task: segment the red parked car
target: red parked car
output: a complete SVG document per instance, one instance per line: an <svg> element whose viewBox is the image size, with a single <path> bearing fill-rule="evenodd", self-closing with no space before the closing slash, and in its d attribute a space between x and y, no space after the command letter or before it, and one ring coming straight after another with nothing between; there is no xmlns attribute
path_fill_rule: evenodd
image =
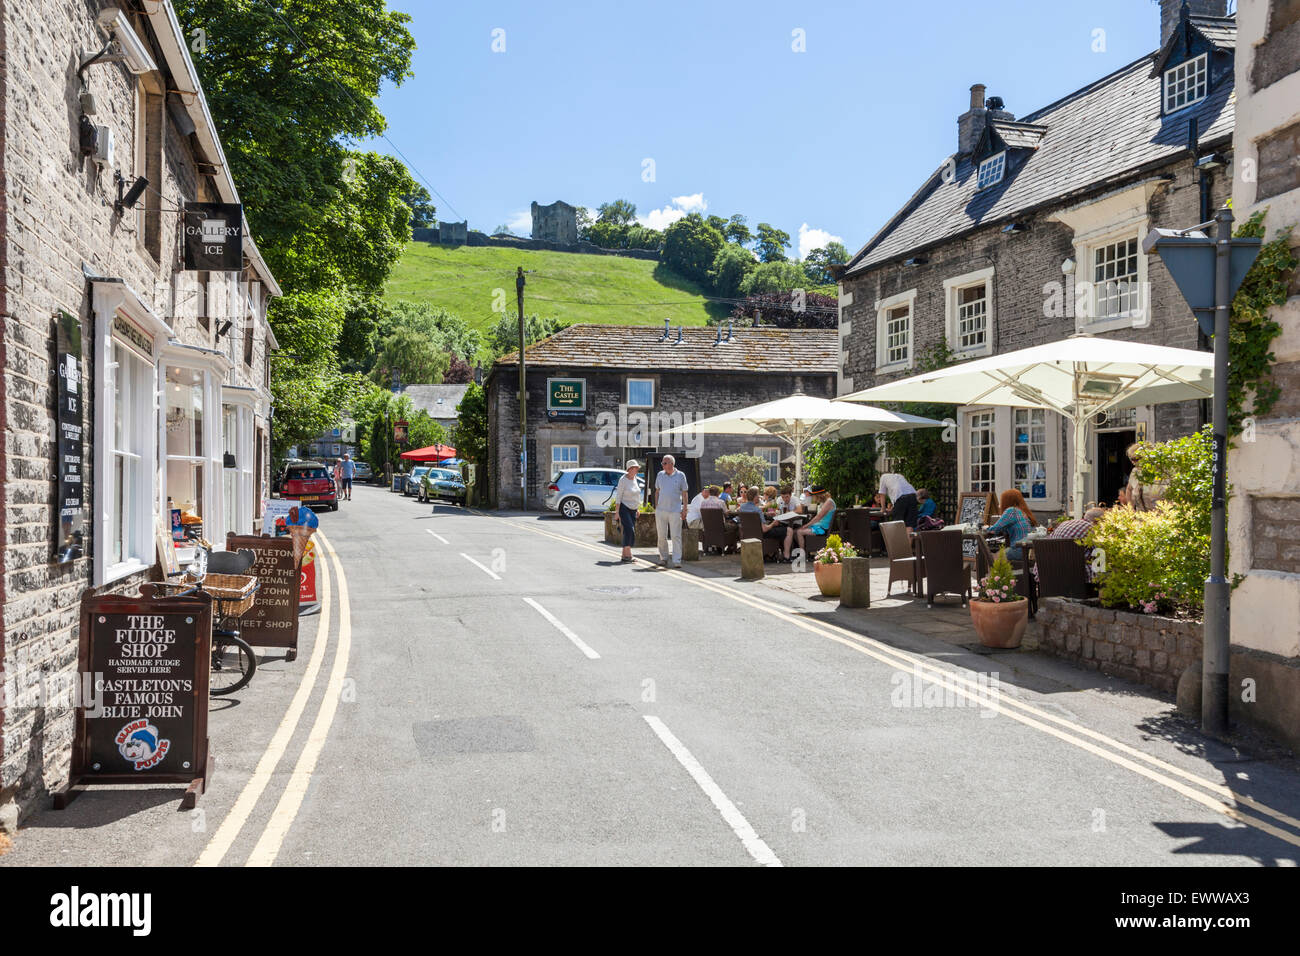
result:
<svg viewBox="0 0 1300 956"><path fill-rule="evenodd" d="M327 508L334 511L338 509L336 490L331 476L325 465L317 462L301 462L287 465L280 482L280 495L284 498L297 500L317 511Z"/></svg>

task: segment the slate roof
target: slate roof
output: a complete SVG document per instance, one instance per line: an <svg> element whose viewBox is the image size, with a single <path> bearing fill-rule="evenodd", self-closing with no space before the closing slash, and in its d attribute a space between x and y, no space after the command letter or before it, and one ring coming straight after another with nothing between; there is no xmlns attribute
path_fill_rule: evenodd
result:
<svg viewBox="0 0 1300 956"><path fill-rule="evenodd" d="M663 327L575 324L525 348L528 366L545 367L625 368L649 371L672 371L834 373L838 368L839 332L835 329L734 328L730 343L716 344L716 327L685 327L682 344L676 344L679 329L673 328L669 340L663 341ZM499 358L493 368L517 365L517 352Z"/></svg>
<svg viewBox="0 0 1300 956"><path fill-rule="evenodd" d="M903 208L854 256L844 274L846 278L987 224L1009 220L1032 209L1090 192L1138 170L1173 159L1186 150L1189 118L1198 119L1199 140L1203 147L1232 138L1235 98L1231 71L1200 103L1167 116L1161 116L1161 77L1149 75L1158 53L1153 53L1022 119L1018 123L1047 127L1036 150L1009 151L1005 177L999 184L976 192L978 163L969 156L953 156L955 172L946 183L943 163ZM1211 22L1216 30L1236 30L1231 19L1193 18Z"/></svg>
<svg viewBox="0 0 1300 956"><path fill-rule="evenodd" d="M1236 26L1234 17L1222 18L1191 15L1187 17L1187 24L1205 39L1210 45L1223 50L1235 50L1236 40ZM1163 71L1164 65L1174 51L1180 46L1183 39L1181 25L1171 35L1154 57L1151 75L1156 76Z"/></svg>
<svg viewBox="0 0 1300 956"><path fill-rule="evenodd" d="M453 419L457 417L456 409L468 388L468 384L454 384L448 385L408 385L403 388L402 394L410 398L415 408L422 410L435 419Z"/></svg>
<svg viewBox="0 0 1300 956"><path fill-rule="evenodd" d="M1009 148L1020 148L1037 149L1047 130L1045 126L1029 124L1023 122L995 121L988 124Z"/></svg>

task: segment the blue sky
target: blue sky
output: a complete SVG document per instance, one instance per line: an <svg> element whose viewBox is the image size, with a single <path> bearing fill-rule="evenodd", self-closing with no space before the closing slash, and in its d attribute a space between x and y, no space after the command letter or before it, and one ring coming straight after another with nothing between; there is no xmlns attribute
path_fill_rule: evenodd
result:
<svg viewBox="0 0 1300 956"><path fill-rule="evenodd" d="M410 13L417 45L412 78L380 96L391 139L443 198L434 197L440 217L487 231L505 222L526 236L530 200L594 206L619 197L634 202L643 221L660 228L690 208L773 223L809 250L836 236L855 252L956 147L956 117L968 107L970 84L982 81L1019 118L1157 48L1160 10L1155 0L1017 0L824 3L647 2L445 3L428 0L390 0L390 6Z"/></svg>

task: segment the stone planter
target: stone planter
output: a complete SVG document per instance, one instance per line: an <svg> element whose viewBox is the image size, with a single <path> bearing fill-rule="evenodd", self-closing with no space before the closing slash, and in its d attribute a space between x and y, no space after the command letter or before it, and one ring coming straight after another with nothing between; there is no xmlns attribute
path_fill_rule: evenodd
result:
<svg viewBox="0 0 1300 956"><path fill-rule="evenodd" d="M621 525L616 512L605 511L604 516L604 542L608 544L621 546L622 538L622 532Z"/></svg>
<svg viewBox="0 0 1300 956"><path fill-rule="evenodd" d="M640 548L657 546L657 530L654 513L638 513L635 525L635 546ZM621 542L621 535L619 541Z"/></svg>
<svg viewBox="0 0 1300 956"><path fill-rule="evenodd" d="M819 562L814 562L814 571L817 585L822 595L830 597L839 597L841 590L843 566L840 562L829 564Z"/></svg>
<svg viewBox="0 0 1300 956"><path fill-rule="evenodd" d="M1029 602L1023 599L1018 601L997 602L970 600L969 605L972 622L982 645L995 648L1016 648L1020 646L1028 623Z"/></svg>

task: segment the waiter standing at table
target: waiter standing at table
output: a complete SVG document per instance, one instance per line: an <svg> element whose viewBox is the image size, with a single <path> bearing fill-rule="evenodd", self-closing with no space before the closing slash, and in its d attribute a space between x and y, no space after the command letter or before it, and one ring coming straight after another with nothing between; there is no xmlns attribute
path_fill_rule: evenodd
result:
<svg viewBox="0 0 1300 956"><path fill-rule="evenodd" d="M881 474L876 502L879 507L884 508L887 500L892 503L892 511L890 520L902 520L909 529L915 529L918 515L918 503L915 489L902 475L894 473Z"/></svg>

